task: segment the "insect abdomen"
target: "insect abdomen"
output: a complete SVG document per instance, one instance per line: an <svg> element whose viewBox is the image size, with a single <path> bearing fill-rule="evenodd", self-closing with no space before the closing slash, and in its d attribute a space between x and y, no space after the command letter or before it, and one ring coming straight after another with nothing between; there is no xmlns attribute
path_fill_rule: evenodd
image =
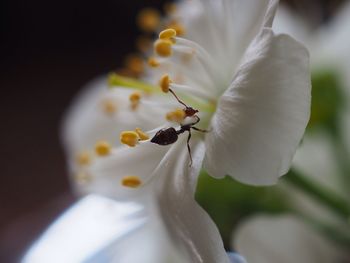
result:
<svg viewBox="0 0 350 263"><path fill-rule="evenodd" d="M151 140L151 142L160 145L168 145L173 143L177 141L178 137L176 130L172 127L169 128L160 130L154 135L154 136Z"/></svg>

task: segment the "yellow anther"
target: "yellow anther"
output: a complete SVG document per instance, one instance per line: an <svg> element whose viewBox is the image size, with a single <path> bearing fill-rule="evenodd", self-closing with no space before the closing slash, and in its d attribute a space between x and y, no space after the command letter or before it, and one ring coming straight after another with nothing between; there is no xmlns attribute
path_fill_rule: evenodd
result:
<svg viewBox="0 0 350 263"><path fill-rule="evenodd" d="M166 29L160 32L159 37L159 39L170 39L175 37L176 35L176 31L174 29L170 28L168 29Z"/></svg>
<svg viewBox="0 0 350 263"><path fill-rule="evenodd" d="M126 187L135 188L139 187L142 183L141 179L137 176L126 176L122 178L121 183L122 185Z"/></svg>
<svg viewBox="0 0 350 263"><path fill-rule="evenodd" d="M159 61L155 58L154 57L150 57L148 60L148 64L150 67L154 67L154 68L159 66L160 65Z"/></svg>
<svg viewBox="0 0 350 263"><path fill-rule="evenodd" d="M105 141L100 141L96 143L95 147L95 151L97 155L101 156L105 156L109 155L111 151L111 147L109 143Z"/></svg>
<svg viewBox="0 0 350 263"><path fill-rule="evenodd" d="M91 162L91 157L89 152L85 151L80 153L77 156L76 160L78 164L82 166L89 165Z"/></svg>
<svg viewBox="0 0 350 263"><path fill-rule="evenodd" d="M171 40L167 39L158 39L154 44L154 50L157 55L164 57L168 57L172 55L172 47L173 43Z"/></svg>
<svg viewBox="0 0 350 263"><path fill-rule="evenodd" d="M117 110L117 106L116 106L115 102L109 99L107 99L102 102L102 106L103 112L109 115L113 115Z"/></svg>
<svg viewBox="0 0 350 263"><path fill-rule="evenodd" d="M132 102L136 102L140 101L141 97L141 93L139 92L135 92L133 93L129 96L129 100Z"/></svg>
<svg viewBox="0 0 350 263"><path fill-rule="evenodd" d="M136 128L135 131L138 135L139 136L139 140L141 141L148 140L149 138L148 134L147 134L140 129L141 128Z"/></svg>
<svg viewBox="0 0 350 263"><path fill-rule="evenodd" d="M141 95L141 93L139 92L136 92L132 93L129 97L129 98L131 105L132 110L136 110L138 107L140 103Z"/></svg>
<svg viewBox="0 0 350 263"><path fill-rule="evenodd" d="M123 144L127 145L131 147L135 147L137 144L140 138L137 132L133 131L122 131L120 135L120 142Z"/></svg>
<svg viewBox="0 0 350 263"><path fill-rule="evenodd" d="M170 87L170 83L172 82L168 74L164 74L159 81L159 85L164 93L170 92L169 91Z"/></svg>
<svg viewBox="0 0 350 263"><path fill-rule="evenodd" d="M169 112L166 114L166 119L169 121L173 122L180 123L185 119L186 115L183 109L176 109L176 110Z"/></svg>
<svg viewBox="0 0 350 263"><path fill-rule="evenodd" d="M140 74L143 73L144 69L144 62L142 58L137 55L130 55L126 57L125 62L126 67L131 71L136 74Z"/></svg>
<svg viewBox="0 0 350 263"><path fill-rule="evenodd" d="M177 35L179 36L183 36L184 35L186 31L183 25L176 21L174 21L170 22L167 26L167 28L170 28L175 30Z"/></svg>
<svg viewBox="0 0 350 263"><path fill-rule="evenodd" d="M145 31L150 32L155 31L159 25L160 23L160 16L159 12L155 9L150 8L146 8L142 10L141 11L137 17L137 23L140 28Z"/></svg>

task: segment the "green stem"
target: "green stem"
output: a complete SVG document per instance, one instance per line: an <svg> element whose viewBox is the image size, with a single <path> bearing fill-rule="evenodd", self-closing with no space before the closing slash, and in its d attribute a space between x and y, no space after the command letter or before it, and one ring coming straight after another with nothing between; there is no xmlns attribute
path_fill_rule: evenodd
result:
<svg viewBox="0 0 350 263"><path fill-rule="evenodd" d="M350 162L348 149L346 147L342 134L339 134L339 127L335 132L331 133L331 137L333 141L333 145L335 157L336 160L340 169L341 169L341 174L343 185L346 190L350 187L350 166L349 162Z"/></svg>
<svg viewBox="0 0 350 263"><path fill-rule="evenodd" d="M350 218L350 207L347 201L337 194L317 182L315 182L311 179L302 175L294 169L293 169L284 177L287 182L293 185L302 190L315 200L318 201L331 210L347 222L349 222Z"/></svg>

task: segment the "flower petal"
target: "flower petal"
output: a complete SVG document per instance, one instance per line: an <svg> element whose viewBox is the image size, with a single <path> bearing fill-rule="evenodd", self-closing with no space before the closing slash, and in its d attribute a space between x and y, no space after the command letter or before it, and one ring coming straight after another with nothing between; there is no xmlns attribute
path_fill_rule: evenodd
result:
<svg viewBox="0 0 350 263"><path fill-rule="evenodd" d="M183 244L183 248L187 250L189 257L189 261L195 263L207 263L218 262L223 263L230 262L228 257L224 249L220 235L216 226L209 216L197 203L194 198L194 193L198 176L201 166L204 153L204 147L203 143L199 142L192 146L193 158L193 164L189 168L189 159L185 143L184 138L181 138L182 141L177 143L168 153L166 157L167 161L162 163L156 172L164 175L163 180L159 188L158 199L160 211L167 226L173 237L177 239L177 244Z"/></svg>
<svg viewBox="0 0 350 263"><path fill-rule="evenodd" d="M231 263L247 263L245 259L240 255L236 253L232 252L228 252L228 255L231 261Z"/></svg>
<svg viewBox="0 0 350 263"><path fill-rule="evenodd" d="M294 262L303 263L317 262L322 263L342 262L339 257L341 256L337 249L306 225L292 216L275 217L265 216L259 216L244 222L238 229L234 237L234 246L246 259L250 263L269 263L273 262L294 263Z"/></svg>
<svg viewBox="0 0 350 263"><path fill-rule="evenodd" d="M279 177L287 172L294 154L302 137L310 115L311 86L310 79L308 52L301 44L286 35L274 35L271 29L264 29L253 42L247 51L244 59L230 87L221 98L215 115L212 121L212 131L206 135L207 151L205 162L205 166L210 174L215 177L230 175L243 183L267 185L275 183Z"/></svg>
<svg viewBox="0 0 350 263"><path fill-rule="evenodd" d="M81 191L85 193L97 193L114 198L119 200L136 196L140 196L144 192L146 192L151 185L141 185L141 189L137 187L137 189L126 187L121 184L122 180L125 176L136 176L140 178L142 184L147 183L151 178L154 171L169 149L169 146L161 146L150 143L143 143L133 148L123 146L116 148L109 156L98 158L91 166L88 170L88 174L92 177L91 181L81 186Z"/></svg>
<svg viewBox="0 0 350 263"><path fill-rule="evenodd" d="M173 246L162 223L154 213L152 206L143 206L139 204L131 202L117 202L113 200L96 195L90 195L83 198L76 203L57 219L34 244L23 258L23 262L27 263L66 262L99 262L132 263L140 262L145 263L160 263L169 262L170 258L174 262L185 262Z"/></svg>
<svg viewBox="0 0 350 263"><path fill-rule="evenodd" d="M131 111L129 103L129 96L133 91L132 89L116 88L110 89L107 85L107 77L103 76L90 82L81 92L76 98L71 107L67 112L62 127L62 139L69 156L70 157L80 151L93 149L97 140L105 140L113 145L118 140L120 132L124 130L132 130L139 127L145 130L153 129L164 122L164 113L160 114L150 110L148 106L136 111ZM116 105L116 110L115 114L111 115L106 114L103 110L103 102L108 101L112 102Z"/></svg>
<svg viewBox="0 0 350 263"><path fill-rule="evenodd" d="M114 201L97 195L91 195L82 199L76 203L57 219L33 245L24 257L23 262L29 263L62 262L90 262L91 257L96 257L106 251L110 245L117 241L121 240L137 231L145 225L146 221L143 207L138 204L130 202L120 203Z"/></svg>

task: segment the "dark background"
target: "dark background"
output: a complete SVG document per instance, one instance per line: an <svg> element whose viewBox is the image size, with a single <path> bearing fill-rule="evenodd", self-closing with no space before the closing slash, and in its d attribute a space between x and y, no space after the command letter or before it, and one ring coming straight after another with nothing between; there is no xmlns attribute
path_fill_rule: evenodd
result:
<svg viewBox="0 0 350 263"><path fill-rule="evenodd" d="M166 1L156 0L121 0L79 1L57 0L2 0L0 4L0 85L1 89L0 102L1 125L0 132L0 262L15 262L31 241L44 229L46 225L74 200L73 195L69 193L69 189L63 153L59 141L59 128L62 115L79 88L94 77L109 71L120 66L125 55L134 50L134 42L139 32L136 26L134 17L141 8L147 6L161 7ZM341 1L294 0L289 2L303 14L308 14L311 23L316 24L329 18Z"/></svg>

